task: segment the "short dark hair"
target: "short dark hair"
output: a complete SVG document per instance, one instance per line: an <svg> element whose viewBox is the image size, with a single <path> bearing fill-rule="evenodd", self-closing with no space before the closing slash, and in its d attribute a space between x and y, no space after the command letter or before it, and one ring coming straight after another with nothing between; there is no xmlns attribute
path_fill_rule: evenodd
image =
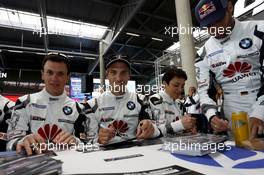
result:
<svg viewBox="0 0 264 175"><path fill-rule="evenodd" d="M168 85L170 81L175 77L179 78L183 78L183 79L187 80L187 74L181 69L179 69L175 67L172 67L168 68L165 72L165 73L162 78L162 82L164 82L165 81Z"/></svg>
<svg viewBox="0 0 264 175"><path fill-rule="evenodd" d="M67 56L63 54L59 53L49 53L49 54L45 56L42 62L42 70L44 70L44 67L47 61L57 62L66 64L67 70L67 75L71 74L70 73L70 62Z"/></svg>
<svg viewBox="0 0 264 175"><path fill-rule="evenodd" d="M112 60L108 63L107 62L106 69L107 69L113 64L119 62L121 62L125 64L128 68L130 70L131 67L129 61L125 59L121 58L117 58Z"/></svg>

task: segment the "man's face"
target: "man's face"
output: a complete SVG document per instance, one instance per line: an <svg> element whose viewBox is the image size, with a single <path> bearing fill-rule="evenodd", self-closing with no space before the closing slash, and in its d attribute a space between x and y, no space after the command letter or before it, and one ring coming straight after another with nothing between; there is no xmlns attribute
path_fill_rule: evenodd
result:
<svg viewBox="0 0 264 175"><path fill-rule="evenodd" d="M169 83L168 85L165 81L165 90L168 95L173 99L175 100L178 99L184 90L185 83L185 79L183 78L174 77Z"/></svg>
<svg viewBox="0 0 264 175"><path fill-rule="evenodd" d="M117 62L110 65L110 66L107 70L107 78L109 81L110 86L112 93L116 95L120 95L124 94L125 90L125 86L126 86L128 81L130 78L130 74L128 66L125 63L121 62Z"/></svg>
<svg viewBox="0 0 264 175"><path fill-rule="evenodd" d="M58 96L62 94L64 90L64 88L69 79L69 77L67 74L67 67L65 63L61 62L57 62L49 61L49 60L45 63L44 68L44 70L42 70L42 80L44 81L47 92L54 96Z"/></svg>
<svg viewBox="0 0 264 175"><path fill-rule="evenodd" d="M231 33L233 21L232 15L233 13L233 6L231 2L229 2L227 8L226 13L223 19L219 20L212 24L208 26L208 31L211 36L213 36L218 39L224 38Z"/></svg>

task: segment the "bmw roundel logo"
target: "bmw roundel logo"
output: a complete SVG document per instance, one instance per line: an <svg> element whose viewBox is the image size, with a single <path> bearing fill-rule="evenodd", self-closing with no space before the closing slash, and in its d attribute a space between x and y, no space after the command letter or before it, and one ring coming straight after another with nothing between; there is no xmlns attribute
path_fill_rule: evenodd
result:
<svg viewBox="0 0 264 175"><path fill-rule="evenodd" d="M130 100L127 104L127 108L130 110L136 109L135 108L135 103L131 101Z"/></svg>
<svg viewBox="0 0 264 175"><path fill-rule="evenodd" d="M73 111L71 107L67 106L64 106L63 109L63 111L65 115L69 115L72 114Z"/></svg>
<svg viewBox="0 0 264 175"><path fill-rule="evenodd" d="M248 49L249 48L253 45L253 42L251 38L245 38L241 40L239 44L240 48L244 49Z"/></svg>

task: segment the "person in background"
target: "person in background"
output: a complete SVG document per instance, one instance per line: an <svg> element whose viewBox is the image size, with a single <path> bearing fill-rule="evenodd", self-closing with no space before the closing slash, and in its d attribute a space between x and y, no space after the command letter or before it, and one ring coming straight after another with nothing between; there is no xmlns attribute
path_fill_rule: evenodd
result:
<svg viewBox="0 0 264 175"><path fill-rule="evenodd" d="M197 92L195 87L189 87L188 94L184 103L184 107L186 108L186 112L189 114L191 114L191 116L196 118L196 128L197 132L208 133L208 122L205 116L202 114L200 104L200 100L199 95Z"/></svg>
<svg viewBox="0 0 264 175"><path fill-rule="evenodd" d="M220 85L218 84L216 84L216 95L215 95L217 107L218 107L217 110L217 111L219 115L220 116L224 116L223 107L224 96L223 91Z"/></svg>
<svg viewBox="0 0 264 175"><path fill-rule="evenodd" d="M194 115L199 115L201 114L200 107L200 99L195 87L189 87L189 89L188 96L186 98L185 103L184 101L187 113Z"/></svg>
<svg viewBox="0 0 264 175"><path fill-rule="evenodd" d="M14 102L8 99L1 95L0 96L0 152L6 150L6 144L7 136L6 131L7 133L8 125L7 120L10 119L11 115L11 111L13 107L15 104Z"/></svg>

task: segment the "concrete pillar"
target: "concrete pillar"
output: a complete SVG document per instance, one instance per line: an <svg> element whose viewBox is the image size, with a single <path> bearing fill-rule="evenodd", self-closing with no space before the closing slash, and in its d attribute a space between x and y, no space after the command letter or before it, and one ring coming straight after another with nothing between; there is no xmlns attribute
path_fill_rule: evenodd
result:
<svg viewBox="0 0 264 175"><path fill-rule="evenodd" d="M100 73L100 83L101 89L102 87L105 91L105 64L103 56L104 48L104 44L101 40L99 43L99 57Z"/></svg>
<svg viewBox="0 0 264 175"><path fill-rule="evenodd" d="M188 93L188 89L191 85L197 87L196 76L194 64L196 53L195 53L193 37L191 33L192 21L190 6L190 4L189 0L175 0L176 11L176 15L178 27L179 34L180 50L182 65L183 70L187 73L188 79L185 84L185 94Z"/></svg>

